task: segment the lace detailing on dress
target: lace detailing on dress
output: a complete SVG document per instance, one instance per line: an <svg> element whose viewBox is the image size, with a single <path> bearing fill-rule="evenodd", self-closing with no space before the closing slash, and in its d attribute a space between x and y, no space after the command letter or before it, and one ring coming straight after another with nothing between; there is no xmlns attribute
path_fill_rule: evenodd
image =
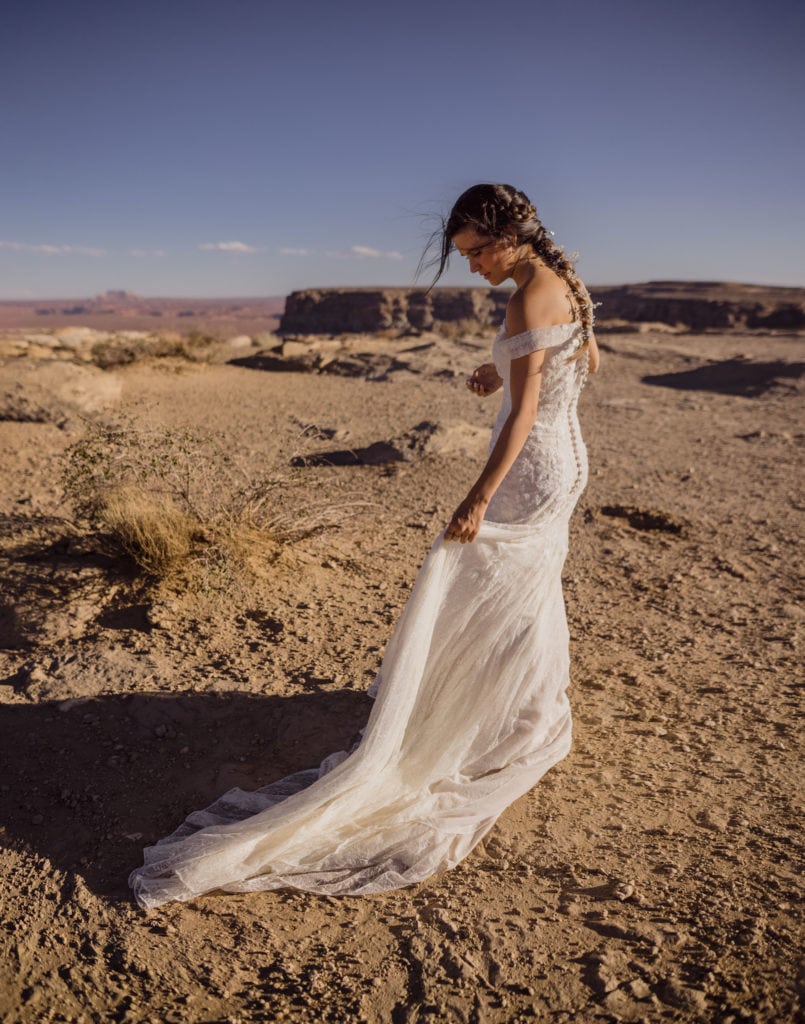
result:
<svg viewBox="0 0 805 1024"><path fill-rule="evenodd" d="M510 410L509 365L529 344L545 348L537 421L520 455L493 499L476 540L467 546L436 539L389 641L376 682L376 699L361 741L353 751L330 756L319 769L306 770L252 793L232 789L145 852L145 862L129 879L139 904L145 907L191 898L214 889L240 892L293 887L329 895L374 893L418 882L461 861L493 825L499 814L569 752L571 737L570 710L565 691L568 683L568 638L561 584L569 517L586 478L586 457L575 411L587 360L568 361L579 338L577 323L496 337L493 356L504 381L503 405L494 436Z"/></svg>
<svg viewBox="0 0 805 1024"><path fill-rule="evenodd" d="M537 419L523 448L489 505L486 518L496 522L543 525L559 517L568 519L587 481L587 460L577 416L578 398L587 376L587 357L571 360L581 338L581 325L576 322L534 329L514 336L507 336L502 327L493 344L493 356L498 372L503 379L503 401L492 433L490 451L511 411L511 360L532 351L546 350L541 375Z"/></svg>

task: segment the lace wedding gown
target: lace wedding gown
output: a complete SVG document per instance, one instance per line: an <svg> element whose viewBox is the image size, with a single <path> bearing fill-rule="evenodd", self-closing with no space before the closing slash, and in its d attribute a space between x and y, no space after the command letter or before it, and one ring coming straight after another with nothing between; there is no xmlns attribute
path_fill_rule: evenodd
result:
<svg viewBox="0 0 805 1024"><path fill-rule="evenodd" d="M493 498L477 538L470 545L436 539L389 642L372 692L377 698L359 744L352 751L333 754L316 769L304 770L252 793L233 788L205 810L193 813L175 832L144 851L145 865L131 873L130 883L139 905L150 908L172 900L187 900L214 889L236 892L292 887L324 894L351 895L374 893L417 882L460 862L492 827L500 813L570 751L571 719L568 698L568 637L561 583L570 515L586 481L587 465L575 407L586 376L587 356L568 362L582 335L578 322L507 336L502 328L495 340L492 357L504 382L502 407L491 438L493 444L511 407L509 376L511 359L545 348L537 420L520 454Z"/></svg>

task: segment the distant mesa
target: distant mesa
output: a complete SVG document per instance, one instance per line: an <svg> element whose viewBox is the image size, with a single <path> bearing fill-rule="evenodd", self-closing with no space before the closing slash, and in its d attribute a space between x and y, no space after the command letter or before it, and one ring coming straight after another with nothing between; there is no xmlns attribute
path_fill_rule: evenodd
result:
<svg viewBox="0 0 805 1024"><path fill-rule="evenodd" d="M44 326L51 330L78 324L103 330L135 329L186 332L192 329L215 335L274 332L285 303L285 296L216 298L186 297L144 297L126 289L110 289L93 297L43 300L0 300L0 330Z"/></svg>
<svg viewBox="0 0 805 1024"><path fill-rule="evenodd" d="M378 288L356 288L311 289L294 292L287 298L279 329L280 335L299 334L375 333L386 330L415 331L438 329L440 324L466 321L486 325L502 320L510 293L506 290L478 288L438 288L431 290L400 287Z"/></svg>
<svg viewBox="0 0 805 1024"><path fill-rule="evenodd" d="M600 304L596 311L597 319L605 324L609 321L633 323L661 323L692 332L707 330L758 329L805 330L805 288L781 287L722 282L651 281L646 283L621 286L593 287L591 291L594 300Z"/></svg>
<svg viewBox="0 0 805 1024"><path fill-rule="evenodd" d="M596 317L600 329L637 329L629 326L650 323L668 325L677 330L696 332L709 329L760 329L805 330L805 289L713 282L652 281L648 283L590 288L597 306ZM295 291L288 296L278 332L283 336L378 332L388 330L407 331L438 330L440 325L465 321L485 327L502 323L510 291L502 289L474 288L439 288L431 289L390 287L386 288L326 288Z"/></svg>
<svg viewBox="0 0 805 1024"><path fill-rule="evenodd" d="M128 310L135 310L140 313L150 305L150 301L125 290L109 290L93 298L65 306L55 303L45 306L41 306L36 309L37 315L44 316L58 314L65 315L110 314L124 313Z"/></svg>
<svg viewBox="0 0 805 1024"><path fill-rule="evenodd" d="M101 295L95 297L95 302L108 302L119 303L130 302L139 303L145 300L135 294L124 290L108 290Z"/></svg>

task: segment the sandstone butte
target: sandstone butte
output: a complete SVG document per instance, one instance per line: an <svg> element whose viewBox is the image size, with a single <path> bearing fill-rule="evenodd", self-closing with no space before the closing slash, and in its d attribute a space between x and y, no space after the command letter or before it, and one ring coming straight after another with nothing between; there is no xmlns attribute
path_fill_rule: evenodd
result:
<svg viewBox="0 0 805 1024"><path fill-rule="evenodd" d="M444 324L472 321L487 327L502 322L510 291L504 289L439 287L434 289L397 287L308 289L292 292L287 298L279 329L281 335L311 335L437 329ZM712 282L653 281L642 284L592 287L591 292L597 306L598 326L622 329L628 324L661 323L683 330L732 329L805 330L805 289L799 288Z"/></svg>

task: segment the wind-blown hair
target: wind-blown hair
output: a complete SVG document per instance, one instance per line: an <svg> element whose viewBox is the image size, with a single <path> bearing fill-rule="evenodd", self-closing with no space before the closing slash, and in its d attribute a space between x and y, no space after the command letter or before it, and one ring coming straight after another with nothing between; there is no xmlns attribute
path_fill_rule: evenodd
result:
<svg viewBox="0 0 805 1024"><path fill-rule="evenodd" d="M582 329L581 343L572 358L576 359L588 349L594 318L593 304L585 286L576 273L573 262L554 241L539 219L536 208L523 192L507 184L483 183L468 188L456 201L448 217L434 234L428 246L429 251L435 244L440 248L438 254L428 265L438 265L431 287L436 284L446 269L453 249L453 237L461 230L468 227L485 236L495 239L510 238L518 245L528 244L540 259L567 283L574 315L580 322Z"/></svg>

